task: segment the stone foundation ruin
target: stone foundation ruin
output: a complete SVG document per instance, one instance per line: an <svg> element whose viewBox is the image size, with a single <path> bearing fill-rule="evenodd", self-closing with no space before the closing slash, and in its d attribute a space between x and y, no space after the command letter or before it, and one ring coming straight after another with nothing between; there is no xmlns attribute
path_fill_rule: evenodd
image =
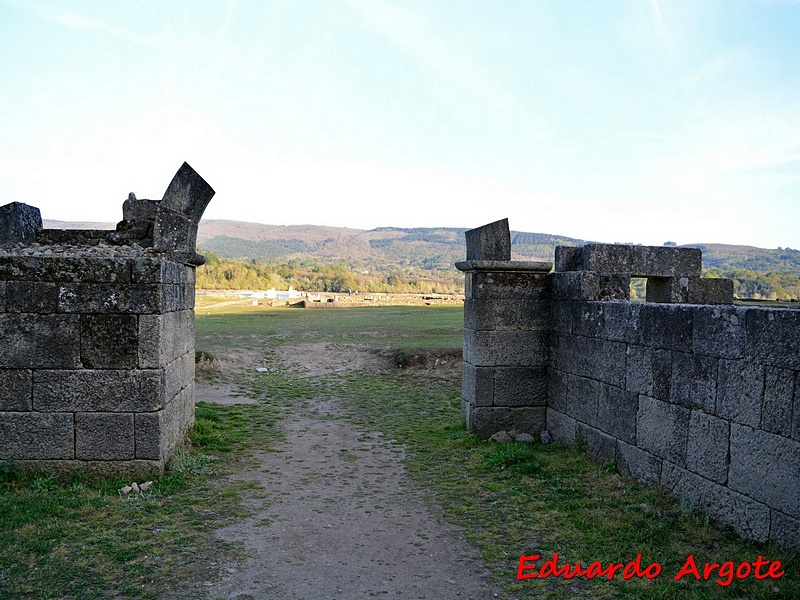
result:
<svg viewBox="0 0 800 600"><path fill-rule="evenodd" d="M170 453L181 445L194 419L194 304L195 267L205 262L195 249L198 224L215 191L185 162L160 200L138 200L132 193L123 205L123 218L115 231L43 229L39 209L17 202L0 207L0 350L0 460L12 459L18 464L51 470L77 470L131 474L162 470Z"/></svg>
<svg viewBox="0 0 800 600"><path fill-rule="evenodd" d="M580 443L595 460L614 461L619 472L687 499L696 508L733 527L745 537L786 547L800 546L800 309L734 306L732 281L724 279L700 279L701 253L699 249L598 244L556 249L554 272L550 263L513 262L507 219L467 232L467 260L455 265L466 274L462 409L469 430L487 438L500 430L535 433L547 430L555 442ZM630 303L630 277L647 277L646 303Z"/></svg>

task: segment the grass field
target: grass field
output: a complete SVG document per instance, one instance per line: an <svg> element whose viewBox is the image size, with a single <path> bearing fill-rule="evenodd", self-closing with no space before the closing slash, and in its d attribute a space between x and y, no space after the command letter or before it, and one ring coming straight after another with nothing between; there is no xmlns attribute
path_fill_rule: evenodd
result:
<svg viewBox="0 0 800 600"><path fill-rule="evenodd" d="M412 356L456 356L461 345L462 309L449 307L404 307L328 310L271 309L244 304L226 305L204 299L197 307L197 349L216 358L199 376L216 378L236 385L257 404L228 406L199 404L190 447L173 460L166 475L156 478L153 491L131 498L116 493L125 482L114 479L95 481L22 473L10 463L0 464L0 598L203 597L203 584L218 575L221 556L234 556L242 549L219 542L209 533L245 513L240 497L261 492L226 476L250 461L255 450L269 448L281 435L281 420L295 405L330 395L346 400L347 420L354 427L380 431L406 449L406 465L419 495L441 504L449 521L463 527L489 567L493 578L514 598L800 598L800 555L739 539L729 528L718 528L686 502L619 477L611 464L600 465L585 458L578 449L555 445L490 444L466 433L460 421L460 383L457 372L429 364L371 372L347 370L314 377L297 370L274 369L275 356L284 350L323 345L333 355L345 348L359 348L390 359ZM516 580L520 555L550 557L556 552L563 563L627 563L641 553L643 565L659 562L663 573L652 579L557 578ZM735 579L727 586L690 577L677 582L672 579L691 554L698 563L754 562L760 556L782 562L785 573L780 579ZM256 372L254 364L270 367L266 372Z"/></svg>

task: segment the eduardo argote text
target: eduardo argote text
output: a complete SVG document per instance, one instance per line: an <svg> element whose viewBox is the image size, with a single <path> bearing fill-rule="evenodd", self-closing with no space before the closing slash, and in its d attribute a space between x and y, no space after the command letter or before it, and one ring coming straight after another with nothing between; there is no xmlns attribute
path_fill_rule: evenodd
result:
<svg viewBox="0 0 800 600"><path fill-rule="evenodd" d="M591 579L596 577L612 579L616 575L624 579L640 578L653 579L662 574L662 567L658 562L642 566L642 555L638 554L634 560L626 563L609 563L605 565L598 561L593 562L583 567L579 561L574 565L567 563L559 564L559 555L555 552L552 557L540 563L541 555L521 556L518 563L517 580L555 577L570 579L576 577ZM694 578L699 581L714 578L717 584L724 587L730 585L734 579L746 579L752 577L759 580L780 578L784 573L780 561L770 561L759 555L757 561L736 563L730 561L719 563L705 563L698 565L693 554L689 555L681 568L674 574L673 579L677 581L683 578Z"/></svg>

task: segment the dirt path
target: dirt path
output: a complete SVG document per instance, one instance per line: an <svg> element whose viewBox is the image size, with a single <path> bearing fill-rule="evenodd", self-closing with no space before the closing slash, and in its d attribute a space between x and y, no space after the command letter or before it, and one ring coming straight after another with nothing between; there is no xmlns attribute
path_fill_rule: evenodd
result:
<svg viewBox="0 0 800 600"><path fill-rule="evenodd" d="M380 432L363 430L345 420L343 408L337 398L324 398L295 409L283 423L287 439L273 451L257 455L257 464L236 474L234 478L261 483L267 496L253 494L246 502L253 515L218 532L224 540L245 544L247 557L245 564L227 564L226 576L209 587L209 598L272 600L303 600L385 598L446 600L450 599L505 598L500 591L487 588L484 579L487 573L474 548L465 541L464 531L444 521L439 507L410 483L403 467L404 448L384 440ZM308 369L315 375L328 369L342 370L342 356L323 349L326 356L337 356L335 363L313 362L309 356ZM231 402L222 389L219 401ZM214 394L204 389L202 397L209 399Z"/></svg>

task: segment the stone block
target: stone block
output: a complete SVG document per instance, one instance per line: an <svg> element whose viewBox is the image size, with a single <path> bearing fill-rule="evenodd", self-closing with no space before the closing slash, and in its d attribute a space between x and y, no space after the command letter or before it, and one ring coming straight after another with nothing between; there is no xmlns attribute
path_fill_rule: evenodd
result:
<svg viewBox="0 0 800 600"><path fill-rule="evenodd" d="M598 301L626 301L630 299L630 276L625 274L605 273L590 271L572 271L570 272L555 272L552 277L552 290L553 298L559 300Z"/></svg>
<svg viewBox="0 0 800 600"><path fill-rule="evenodd" d="M28 369L0 369L0 411L30 411L32 407L32 371Z"/></svg>
<svg viewBox="0 0 800 600"><path fill-rule="evenodd" d="M569 376L567 373L551 367L548 369L547 388L547 403L548 407L560 412L565 413L569 412L568 387L567 381Z"/></svg>
<svg viewBox="0 0 800 600"><path fill-rule="evenodd" d="M730 446L730 465L728 481L728 487L795 518L800 518L800 442L734 423L731 425Z"/></svg>
<svg viewBox="0 0 800 600"><path fill-rule="evenodd" d="M135 422L134 427L136 459L162 460L167 456L168 442L166 434L167 421L164 409L157 412L145 413L138 413L134 415Z"/></svg>
<svg viewBox="0 0 800 600"><path fill-rule="evenodd" d="M646 304L640 305L639 314L639 343L646 346L686 352L692 348L692 341L693 313L692 308L676 305Z"/></svg>
<svg viewBox="0 0 800 600"><path fill-rule="evenodd" d="M690 414L686 468L691 471L720 484L725 484L727 480L730 425L729 422L696 410Z"/></svg>
<svg viewBox="0 0 800 600"><path fill-rule="evenodd" d="M603 395L603 383L595 380L568 374L567 381L567 403L568 407L567 414L579 421L593 426L597 425L598 404Z"/></svg>
<svg viewBox="0 0 800 600"><path fill-rule="evenodd" d="M162 312L161 286L151 284L147 285L141 284L124 285L75 283L73 284L60 284L58 291L58 311L62 313L116 313L149 314Z"/></svg>
<svg viewBox="0 0 800 600"><path fill-rule="evenodd" d="M128 314L86 314L80 316L81 338L81 361L84 368L93 369L136 369L138 362L138 341L139 329L137 316Z"/></svg>
<svg viewBox="0 0 800 600"><path fill-rule="evenodd" d="M559 301L553 300L551 303L551 327L554 332L561 333L572 333L573 329L573 305L577 303L569 301Z"/></svg>
<svg viewBox="0 0 800 600"><path fill-rule="evenodd" d="M494 395L494 368L490 367L477 367L466 362L462 364L462 398L474 406L492 406Z"/></svg>
<svg viewBox="0 0 800 600"><path fill-rule="evenodd" d="M717 384L718 360L712 357L702 356L680 352L672 352L672 373L670 385L670 400L675 404L691 408L699 408L710 414L715 413L715 408L717 392Z"/></svg>
<svg viewBox="0 0 800 600"><path fill-rule="evenodd" d="M153 223L157 214L157 209L160 201L145 199L139 199L130 196L123 203L123 220L133 223Z"/></svg>
<svg viewBox="0 0 800 600"><path fill-rule="evenodd" d="M668 460L682 467L686 465L687 440L690 411L685 408L642 395L639 398L639 404L637 416L637 446L657 456Z"/></svg>
<svg viewBox="0 0 800 600"><path fill-rule="evenodd" d="M6 286L6 311L10 312L31 313L57 313L58 299L58 289L55 283L25 281L9 281Z"/></svg>
<svg viewBox="0 0 800 600"><path fill-rule="evenodd" d="M547 399L547 367L496 367L494 371L494 395L493 406L545 406Z"/></svg>
<svg viewBox="0 0 800 600"><path fill-rule="evenodd" d="M467 361L477 366L526 366L531 367L546 366L548 358L548 333L544 331L477 331L472 334L470 330L465 330L465 356ZM467 348L467 340L474 338L474 346Z"/></svg>
<svg viewBox="0 0 800 600"><path fill-rule="evenodd" d="M599 336L612 341L618 341L631 344L638 343L639 335L639 312L641 305L637 303L606 302L602 304L603 309L602 328Z"/></svg>
<svg viewBox="0 0 800 600"><path fill-rule="evenodd" d="M67 459L74 458L73 413L5 412L0 412L0 460L11 458L16 460Z"/></svg>
<svg viewBox="0 0 800 600"><path fill-rule="evenodd" d="M574 365L573 370L576 374L608 383L620 387L625 387L626 365L626 345L620 342L608 341L601 339L576 336L576 353L572 358Z"/></svg>
<svg viewBox="0 0 800 600"><path fill-rule="evenodd" d="M536 407L472 407L472 425L471 430L480 437L489 437L498 431L514 429L518 432L526 432L535 434L546 429L546 407L541 405Z"/></svg>
<svg viewBox="0 0 800 600"><path fill-rule="evenodd" d="M166 365L163 372L164 392L164 404L167 404L177 397L187 384L184 378L184 362L181 356Z"/></svg>
<svg viewBox="0 0 800 600"><path fill-rule="evenodd" d="M631 444L636 444L636 427L638 408L638 394L610 385L603 385L603 396L599 399L597 417L597 428L616 438Z"/></svg>
<svg viewBox="0 0 800 600"><path fill-rule="evenodd" d="M80 367L80 347L79 324L77 315L47 315L16 313L2 313L0 317L0 329L3 333L3 342L0 346L0 368L29 368L42 369L55 368L74 369Z"/></svg>
<svg viewBox="0 0 800 600"><path fill-rule="evenodd" d="M464 310L465 319L464 327L480 330L544 330L549 328L550 322L550 308L549 301L529 298L511 299L504 298L496 299L491 298L487 299L469 299L465 301Z"/></svg>
<svg viewBox="0 0 800 600"><path fill-rule="evenodd" d="M690 278L688 282L687 299L686 301L691 304L706 305L733 304L733 292L734 288L732 279L722 278Z"/></svg>
<svg viewBox="0 0 800 600"><path fill-rule="evenodd" d="M555 272L575 271L582 270L583 264L582 247L555 246Z"/></svg>
<svg viewBox="0 0 800 600"><path fill-rule="evenodd" d="M159 314L139 316L139 368L158 368L163 366L194 348L194 315L193 311L188 310ZM465 351L468 344L474 349L474 332L465 329ZM465 352L465 361L468 358ZM475 364L474 360L468 362Z"/></svg>
<svg viewBox="0 0 800 600"><path fill-rule="evenodd" d="M745 350L745 326L747 309L743 307L700 307L693 309L692 341L694 353L723 358L734 359L743 357Z"/></svg>
<svg viewBox="0 0 800 600"><path fill-rule="evenodd" d="M693 503L694 508L703 512L722 523L731 525L742 536L764 543L769 539L770 527L770 511L768 507L756 501L719 484L715 483L664 460L662 467L661 485L664 490L681 498L685 498Z"/></svg>
<svg viewBox="0 0 800 600"><path fill-rule="evenodd" d="M0 260L0 280L76 283L130 283L130 268L129 259L117 258L46 256L2 256Z"/></svg>
<svg viewBox="0 0 800 600"><path fill-rule="evenodd" d="M780 549L795 549L800 548L800 519L790 517L778 511L773 510L771 514L770 542Z"/></svg>
<svg viewBox="0 0 800 600"><path fill-rule="evenodd" d="M794 393L792 428L792 432L791 437L796 440L800 440L800 374L796 381Z"/></svg>
<svg viewBox="0 0 800 600"><path fill-rule="evenodd" d="M645 484L654 485L660 483L662 460L659 458L635 446L626 443L622 441L617 441L616 455L617 469L620 474L632 478Z"/></svg>
<svg viewBox="0 0 800 600"><path fill-rule="evenodd" d="M164 391L162 383L162 372L158 370L99 370L82 369L78 370L36 370L33 376L33 406L35 410L55 412L62 411L98 412L146 412L158 410L164 403Z"/></svg>
<svg viewBox="0 0 800 600"><path fill-rule="evenodd" d="M37 231L43 228L41 214L38 208L19 202L13 202L0 207L0 245L9 245L18 243L29 244L33 241Z"/></svg>
<svg viewBox="0 0 800 600"><path fill-rule="evenodd" d="M759 426L761 419L761 410L764 392L765 372L764 366L743 360L730 361L721 359L719 370L719 387L716 406L716 414L733 421L755 427Z"/></svg>
<svg viewBox="0 0 800 600"><path fill-rule="evenodd" d="M792 437L792 412L793 396L795 388L796 372L791 370L767 367L765 371L765 381L763 401L761 411L761 418L760 429L787 437Z"/></svg>
<svg viewBox="0 0 800 600"><path fill-rule="evenodd" d="M558 411L548 407L547 412L547 430L555 442L565 444L574 444L576 439L577 425L576 420Z"/></svg>
<svg viewBox="0 0 800 600"><path fill-rule="evenodd" d="M800 370L800 310L795 309L757 308L748 308L746 322L746 357L751 360L773 366Z"/></svg>
<svg viewBox="0 0 800 600"><path fill-rule="evenodd" d="M626 389L632 392L663 400L669 400L672 375L672 352L668 350L662 350L641 346L628 345L626 349Z"/></svg>
<svg viewBox="0 0 800 600"><path fill-rule="evenodd" d="M508 219L503 219L465 232L467 252L466 260L488 260L511 261L511 240Z"/></svg>
<svg viewBox="0 0 800 600"><path fill-rule="evenodd" d="M616 439L606 434L599 430L580 422L577 423L576 439L582 443L587 454L595 460L604 462L615 460L616 454Z"/></svg>
<svg viewBox="0 0 800 600"><path fill-rule="evenodd" d="M481 300L494 299L525 300L546 300L550 298L551 292L550 280L547 272L528 270L515 270L493 271L484 270L467 273L465 295L467 299Z"/></svg>
<svg viewBox="0 0 800 600"><path fill-rule="evenodd" d="M134 458L134 415L130 413L90 413L76 412L75 417L75 448L76 458L80 460L129 460Z"/></svg>
<svg viewBox="0 0 800 600"><path fill-rule="evenodd" d="M658 246L640 246L605 244L586 244L583 248L583 269L587 271L597 271L609 273L624 273L636 277L700 277L702 262L701 249Z"/></svg>
<svg viewBox="0 0 800 600"><path fill-rule="evenodd" d="M6 312L6 287L7 285L5 281L0 281L0 312Z"/></svg>
<svg viewBox="0 0 800 600"><path fill-rule="evenodd" d="M567 372L571 372L575 371L575 367L573 359L577 351L578 337L570 334L561 334L553 333L550 338L550 355L548 361L549 366L553 369L556 369Z"/></svg>

